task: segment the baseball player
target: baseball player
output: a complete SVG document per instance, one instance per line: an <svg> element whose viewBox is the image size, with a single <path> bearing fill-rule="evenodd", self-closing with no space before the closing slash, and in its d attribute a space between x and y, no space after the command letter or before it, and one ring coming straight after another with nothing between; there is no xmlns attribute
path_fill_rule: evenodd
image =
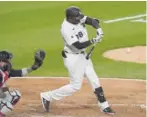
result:
<svg viewBox="0 0 147 117"><path fill-rule="evenodd" d="M34 63L31 67L25 68L18 70L13 69L11 64L12 54L6 51L0 51L0 117L4 117L11 112L16 104L20 99L21 98L21 94L20 94L19 90L13 90L9 89L9 88L6 83L9 78L12 77L22 77L26 75L32 71L36 70L37 69L43 64L43 60L45 56L45 52L41 50L38 50L35 54L35 58Z"/></svg>
<svg viewBox="0 0 147 117"><path fill-rule="evenodd" d="M76 92L81 89L84 75L88 80L91 85L94 92L98 100L98 104L103 112L107 114L114 115L114 112L109 105L104 95L104 92L102 87L101 87L99 79L94 70L92 62L90 58L86 59L87 53L86 55L85 49L89 46L93 44L99 43L101 41L104 34L100 26L99 25L99 20L92 18L83 15L78 7L70 6L72 7L67 8L65 13L66 17L63 22L61 28L61 34L63 38L64 42L64 49L62 52L63 59L65 67L67 68L70 76L70 84L68 84L58 89L52 91L44 92L41 93L41 98L44 109L48 112L49 110L50 103L54 100L59 100L67 96L71 96L74 92ZM85 24L93 26L96 30L97 34L98 35L90 40L88 38L87 28L86 30Z"/></svg>

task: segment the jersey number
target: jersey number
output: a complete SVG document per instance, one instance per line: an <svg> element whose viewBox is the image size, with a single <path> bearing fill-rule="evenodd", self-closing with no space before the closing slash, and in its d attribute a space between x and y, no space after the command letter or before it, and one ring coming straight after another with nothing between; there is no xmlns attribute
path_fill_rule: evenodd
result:
<svg viewBox="0 0 147 117"><path fill-rule="evenodd" d="M76 36L78 39L83 37L83 33L81 31L79 32L78 33Z"/></svg>

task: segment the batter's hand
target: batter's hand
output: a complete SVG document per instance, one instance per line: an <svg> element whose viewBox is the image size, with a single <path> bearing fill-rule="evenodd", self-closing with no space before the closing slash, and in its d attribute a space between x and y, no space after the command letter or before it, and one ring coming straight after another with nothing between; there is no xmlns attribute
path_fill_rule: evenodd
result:
<svg viewBox="0 0 147 117"><path fill-rule="evenodd" d="M35 70L39 68L43 63L45 56L46 55L44 50L39 49L39 50L36 51L34 57L35 60L33 66L32 64L32 69Z"/></svg>
<svg viewBox="0 0 147 117"><path fill-rule="evenodd" d="M102 28L98 28L97 31L97 35L101 35L103 38L104 34L102 30Z"/></svg>
<svg viewBox="0 0 147 117"><path fill-rule="evenodd" d="M91 43L93 43L93 44L101 42L102 40L103 35L97 35L95 38L91 39Z"/></svg>

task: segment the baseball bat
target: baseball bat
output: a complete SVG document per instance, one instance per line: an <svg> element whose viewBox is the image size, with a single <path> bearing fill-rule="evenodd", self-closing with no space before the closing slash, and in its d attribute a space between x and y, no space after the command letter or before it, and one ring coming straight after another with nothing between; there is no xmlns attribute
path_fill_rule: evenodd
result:
<svg viewBox="0 0 147 117"><path fill-rule="evenodd" d="M87 54L86 57L87 61L91 56L93 51L96 46L96 44L94 44L90 49Z"/></svg>
<svg viewBox="0 0 147 117"><path fill-rule="evenodd" d="M86 56L87 61L91 56L94 49L95 48L97 43L95 43L88 52ZM99 29L100 27L100 25L98 24Z"/></svg>

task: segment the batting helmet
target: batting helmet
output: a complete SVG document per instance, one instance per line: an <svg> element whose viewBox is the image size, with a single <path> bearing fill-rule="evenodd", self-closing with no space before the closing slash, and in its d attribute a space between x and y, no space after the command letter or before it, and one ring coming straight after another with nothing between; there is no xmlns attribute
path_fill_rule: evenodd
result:
<svg viewBox="0 0 147 117"><path fill-rule="evenodd" d="M79 8L74 6L71 6L67 8L65 13L66 15L66 17L67 21L68 21L73 24L78 24L80 21L84 16L81 12Z"/></svg>

